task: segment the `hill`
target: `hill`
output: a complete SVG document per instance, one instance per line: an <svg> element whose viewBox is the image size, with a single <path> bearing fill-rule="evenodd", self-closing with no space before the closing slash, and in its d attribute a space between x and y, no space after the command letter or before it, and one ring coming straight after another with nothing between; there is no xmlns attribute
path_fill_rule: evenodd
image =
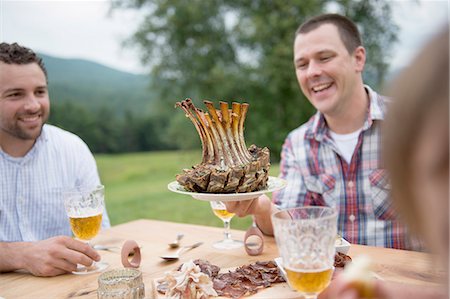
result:
<svg viewBox="0 0 450 299"><path fill-rule="evenodd" d="M148 76L133 74L117 70L91 61L79 59L64 59L50 56L40 53L48 72L49 84L49 90L52 103L57 104L67 102L75 103L94 110L100 107L107 107L120 114L127 110L141 114L149 111L152 100L154 96L149 89L150 80Z"/></svg>

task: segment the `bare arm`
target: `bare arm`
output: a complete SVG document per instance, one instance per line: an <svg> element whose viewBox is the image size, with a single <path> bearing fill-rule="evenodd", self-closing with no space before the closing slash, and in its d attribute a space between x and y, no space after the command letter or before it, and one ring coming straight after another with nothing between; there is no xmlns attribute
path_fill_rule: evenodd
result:
<svg viewBox="0 0 450 299"><path fill-rule="evenodd" d="M228 211L234 213L240 217L244 217L248 215L255 215L255 220L257 225L264 234L269 235L273 235L273 230L271 218L272 213L277 211L276 207L271 202L270 198L265 195L263 195L255 199L243 201L235 202L225 202Z"/></svg>
<svg viewBox="0 0 450 299"><path fill-rule="evenodd" d="M90 266L94 260L99 261L100 257L96 251L89 246L89 245L66 236L59 236L41 241L33 242L0 242L0 272L7 272L20 269L24 269L36 276L54 276L73 271L76 271L76 264L82 264L86 266Z"/></svg>

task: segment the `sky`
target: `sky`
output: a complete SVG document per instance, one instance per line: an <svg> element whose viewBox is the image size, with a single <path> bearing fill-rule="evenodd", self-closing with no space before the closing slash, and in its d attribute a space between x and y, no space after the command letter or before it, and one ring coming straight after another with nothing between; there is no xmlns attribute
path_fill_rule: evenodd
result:
<svg viewBox="0 0 450 299"><path fill-rule="evenodd" d="M38 52L62 58L75 58L91 60L119 70L135 73L146 73L145 69L140 63L137 48L124 48L121 43L136 30L143 16L136 10L115 10L109 14L110 1L92 0L65 1L61 0L48 1L28 0L0 0L0 41L9 43L17 42ZM446 0L401 0L391 1L394 21L400 28L399 35L399 41L392 49L390 65L392 70L398 69L408 64L424 43L435 33L439 30L448 18L448 4Z"/></svg>

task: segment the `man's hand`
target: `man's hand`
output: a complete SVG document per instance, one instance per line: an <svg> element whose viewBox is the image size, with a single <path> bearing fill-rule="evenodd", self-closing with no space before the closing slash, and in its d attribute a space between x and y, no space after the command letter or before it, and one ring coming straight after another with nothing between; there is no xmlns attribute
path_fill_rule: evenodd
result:
<svg viewBox="0 0 450 299"><path fill-rule="evenodd" d="M228 212L234 213L239 217L244 217L250 215L255 215L259 205L259 198L255 198L253 199L241 201L233 201L223 202L226 206Z"/></svg>
<svg viewBox="0 0 450 299"><path fill-rule="evenodd" d="M358 299L362 298L359 293L358 290L354 284L343 279L342 275L339 275L339 277L333 280L331 284L318 296L318 299Z"/></svg>
<svg viewBox="0 0 450 299"><path fill-rule="evenodd" d="M228 211L235 214L240 217L244 217L250 215L254 215L256 223L263 233L269 235L273 235L273 231L271 219L271 214L276 210L271 201L267 196L263 195L259 197L254 199L239 201L234 201L224 202Z"/></svg>
<svg viewBox="0 0 450 299"><path fill-rule="evenodd" d="M395 282L391 282L375 279L371 285L360 283L346 279L343 274L339 274L330 284L318 297L318 299L368 299L372 298L387 299L420 299L424 298L431 299L440 299L449 298L444 286L419 286Z"/></svg>
<svg viewBox="0 0 450 299"><path fill-rule="evenodd" d="M78 264L89 266L95 261L100 261L100 255L89 245L66 236L58 236L46 240L34 242L2 243L1 245L2 253L0 253L0 259L10 259L9 264L4 264L0 265L0 271L11 271L19 269L24 269L37 276L55 276L76 270Z"/></svg>

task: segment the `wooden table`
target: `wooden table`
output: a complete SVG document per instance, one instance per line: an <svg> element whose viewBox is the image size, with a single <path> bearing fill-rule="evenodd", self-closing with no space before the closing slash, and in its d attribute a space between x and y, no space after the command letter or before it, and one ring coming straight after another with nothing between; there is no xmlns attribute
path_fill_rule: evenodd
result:
<svg viewBox="0 0 450 299"><path fill-rule="evenodd" d="M191 259L202 258L223 268L234 267L259 261L274 259L278 254L274 238L266 236L264 252L261 256L248 256L243 248L225 251L217 250L212 247L213 243L223 237L223 230L220 228L150 220L138 220L123 224L101 232L99 236L93 240L93 244L100 244L121 246L125 240L132 239L137 241L142 248L142 260L140 269L143 273L144 283L146 287L146 298L152 298L152 280L163 276L165 271L173 270L180 264ZM37 277L22 273L0 274L0 296L6 299L15 298L97 298L96 292L98 285L97 280L99 273L87 275L78 275L68 274L49 278ZM432 270L429 256L424 253L372 247L367 246L353 245L348 253L353 258L361 254L369 255L375 263L375 271L378 276L386 280L418 285L432 285L443 272ZM173 240L177 233L185 233L182 244L187 245L199 241L205 241L203 245L184 254L179 261L168 263L161 260L158 256L170 251L167 244ZM120 252L99 251L103 260L110 264L109 269L121 267ZM264 291L254 298L274 298L274 293ZM242 240L245 232L233 230L232 234L233 238ZM282 297L291 298L298 296L291 290L289 294Z"/></svg>

